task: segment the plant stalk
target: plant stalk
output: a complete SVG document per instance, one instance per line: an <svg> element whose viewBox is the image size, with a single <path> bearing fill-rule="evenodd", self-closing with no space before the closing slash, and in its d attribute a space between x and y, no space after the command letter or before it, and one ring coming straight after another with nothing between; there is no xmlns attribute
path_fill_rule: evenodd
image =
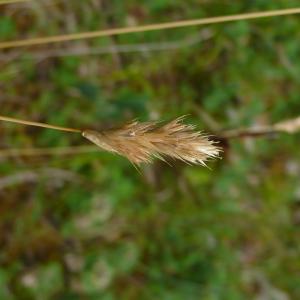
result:
<svg viewBox="0 0 300 300"><path fill-rule="evenodd" d="M13 4L25 2L28 2L32 0L2 0L2 1L0 0L0 5Z"/></svg>
<svg viewBox="0 0 300 300"><path fill-rule="evenodd" d="M221 16L199 19L185 20L172 22L144 25L110 29L87 32L77 33L45 37L40 37L29 39L0 42L0 49L13 48L26 46L39 45L59 42L83 39L87 39L99 37L110 36L139 32L154 31L166 29L179 28L190 26L214 24L234 21L255 19L262 18L287 15L298 14L300 13L300 7L294 8L259 12L255 12L233 15Z"/></svg>
<svg viewBox="0 0 300 300"><path fill-rule="evenodd" d="M52 125L44 123L30 121L13 118L0 115L0 121L2 121L14 123L31 126L40 127L44 128L57 130L66 132L81 133L82 133L82 130L73 128L64 127Z"/></svg>

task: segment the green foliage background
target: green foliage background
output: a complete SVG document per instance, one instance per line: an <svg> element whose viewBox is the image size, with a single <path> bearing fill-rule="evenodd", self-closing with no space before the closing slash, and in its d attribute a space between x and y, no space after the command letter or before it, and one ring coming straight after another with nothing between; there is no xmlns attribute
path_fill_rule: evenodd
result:
<svg viewBox="0 0 300 300"><path fill-rule="evenodd" d="M104 152L67 156L0 158L0 182L18 176L22 179L0 190L0 299L163 299L167 300L226 299L300 299L300 199L299 178L300 172L299 135L283 135L231 141L225 150L223 160L210 163L211 170L174 163L172 167L157 161L151 166L143 166L140 174L124 159ZM100 128L119 124L132 118L168 120L187 113L188 120L206 131L216 133L222 130L275 122L298 116L300 112L300 59L300 16L281 17L156 32L133 34L116 37L7 50L0 53L0 96L1 114L79 128ZM212 1L198 0L109 0L61 1L44 1L0 7L0 41L125 26L293 7L300 4L295 0ZM80 136L1 123L1 149L81 145L85 143ZM96 54L69 55L76 48L103 52ZM131 51L113 52L121 45L133 45ZM196 38L201 40L188 46L186 41ZM158 50L158 46L166 43L168 50ZM52 54L62 48L61 57ZM35 179L28 180L29 174L36 175Z"/></svg>

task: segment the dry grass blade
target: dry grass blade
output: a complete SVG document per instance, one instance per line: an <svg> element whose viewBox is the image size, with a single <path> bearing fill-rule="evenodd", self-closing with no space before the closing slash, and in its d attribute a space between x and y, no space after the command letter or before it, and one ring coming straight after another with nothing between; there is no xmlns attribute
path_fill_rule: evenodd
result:
<svg viewBox="0 0 300 300"><path fill-rule="evenodd" d="M178 21L163 23L119 28L110 29L87 32L60 35L56 36L34 38L30 39L0 42L0 49L12 48L19 47L37 45L84 39L89 39L99 37L111 36L125 34L159 30L177 28L200 25L216 24L220 23L243 20L247 20L270 17L296 14L300 14L300 7L295 8L285 9L271 11L255 12L234 15L222 16L199 19Z"/></svg>
<svg viewBox="0 0 300 300"><path fill-rule="evenodd" d="M2 0L4 1L0 1L0 5L11 4L21 3L24 2L29 2L33 0Z"/></svg>
<svg viewBox="0 0 300 300"><path fill-rule="evenodd" d="M102 132L98 132L90 130L83 131L83 136L106 151L112 152L126 157L134 164L151 163L154 156L164 161L164 157L169 157L181 160L186 163L206 166L207 159L218 157L221 150L219 147L215 146L213 141L209 140L207 136L202 135L199 131L195 131L195 127L191 125L187 125L182 122L184 118L180 117L164 125L160 126L155 122L148 122L140 123L136 121L130 123L118 129L111 130Z"/></svg>
<svg viewBox="0 0 300 300"><path fill-rule="evenodd" d="M46 123L36 122L25 120L18 119L4 116L0 115L0 121L10 122L13 123L31 126L39 127L44 128L51 129L68 132L81 133L81 131L80 129L64 127L51 125Z"/></svg>

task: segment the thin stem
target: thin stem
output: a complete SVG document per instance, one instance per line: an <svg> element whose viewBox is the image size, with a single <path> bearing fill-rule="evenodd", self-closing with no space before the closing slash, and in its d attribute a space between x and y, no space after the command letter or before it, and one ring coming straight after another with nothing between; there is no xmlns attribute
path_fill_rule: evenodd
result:
<svg viewBox="0 0 300 300"><path fill-rule="evenodd" d="M73 128L69 128L57 126L52 125L44 123L30 121L17 119L4 116L0 116L0 120L3 121L15 123L19 124L32 126L45 128L57 130L61 131L70 132L81 133L82 131L83 130Z"/></svg>
<svg viewBox="0 0 300 300"><path fill-rule="evenodd" d="M24 2L29 2L32 0L4 0L2 1L0 0L0 5L8 4L12 4Z"/></svg>
<svg viewBox="0 0 300 300"><path fill-rule="evenodd" d="M296 132L300 131L300 117L297 117L297 118L285 120L278 123L276 123L272 125L268 125L249 128L235 129L223 132L223 134L221 134L221 137L227 139L231 139L247 137L256 137L269 135L278 133L283 132L290 134L296 133Z"/></svg>
<svg viewBox="0 0 300 300"><path fill-rule="evenodd" d="M212 24L228 22L233 21L254 19L277 16L281 16L295 14L300 14L300 7L296 8L278 10L270 11L249 13L225 16L213 17L201 19L187 20L164 23L155 24L111 29L88 32L61 35L55 36L35 38L23 40L8 41L0 43L0 49L37 45L61 42L66 41L76 40L83 39L88 39L98 37L111 36L139 32L154 31L158 30L175 28L191 26Z"/></svg>

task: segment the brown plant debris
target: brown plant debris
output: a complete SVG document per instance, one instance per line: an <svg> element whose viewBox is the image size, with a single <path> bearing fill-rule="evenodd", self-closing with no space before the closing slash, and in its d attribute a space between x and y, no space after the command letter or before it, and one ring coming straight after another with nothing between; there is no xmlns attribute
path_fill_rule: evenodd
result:
<svg viewBox="0 0 300 300"><path fill-rule="evenodd" d="M183 123L184 117L180 117L164 125L160 125L156 122L143 122L133 121L125 125L120 128L99 132L91 130L84 130L82 134L85 138L107 151L119 154L126 157L134 164L151 163L154 157L158 158L165 161L164 157L169 157L180 160L186 163L205 166L208 159L218 157L221 150L214 142L200 132L195 130L195 125L188 125Z"/></svg>

